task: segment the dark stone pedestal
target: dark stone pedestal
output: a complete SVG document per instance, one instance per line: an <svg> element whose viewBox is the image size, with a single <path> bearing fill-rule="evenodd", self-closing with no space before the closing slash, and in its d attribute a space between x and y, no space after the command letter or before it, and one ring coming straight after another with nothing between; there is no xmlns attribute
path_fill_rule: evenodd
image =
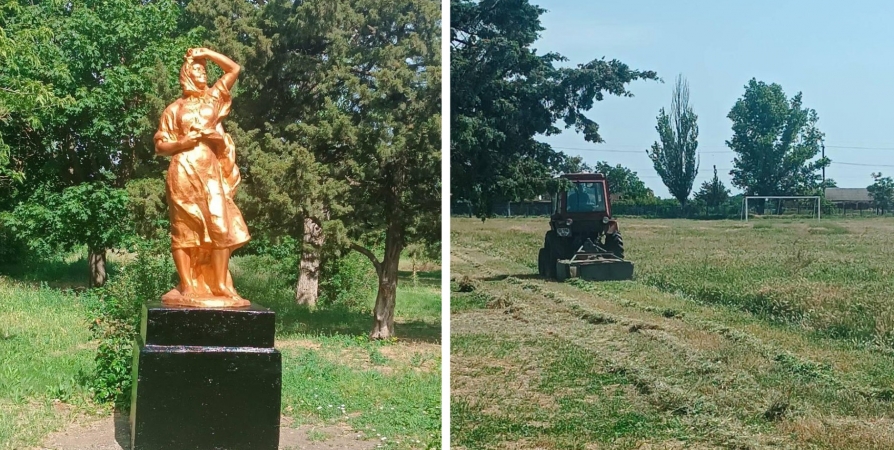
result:
<svg viewBox="0 0 894 450"><path fill-rule="evenodd" d="M130 416L132 450L185 449L272 450L278 449L281 399L281 355L274 347L274 312L255 304L245 309L165 307L158 301L144 305L141 329L134 352L132 402Z"/></svg>

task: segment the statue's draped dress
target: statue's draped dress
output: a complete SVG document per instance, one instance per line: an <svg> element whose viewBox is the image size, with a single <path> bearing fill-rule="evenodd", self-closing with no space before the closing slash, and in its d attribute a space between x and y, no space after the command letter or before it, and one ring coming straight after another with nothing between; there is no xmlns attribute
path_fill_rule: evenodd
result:
<svg viewBox="0 0 894 450"><path fill-rule="evenodd" d="M219 80L201 96L180 98L165 109L155 139L174 143L191 131L200 131L210 127L216 129L224 139L215 141L201 139L194 147L173 155L167 175L166 189L170 218L173 249L199 248L205 250L230 248L235 249L251 239L243 215L232 200L242 177L235 163L235 145L230 135L224 132L221 122L230 112L232 100L229 89Z"/></svg>

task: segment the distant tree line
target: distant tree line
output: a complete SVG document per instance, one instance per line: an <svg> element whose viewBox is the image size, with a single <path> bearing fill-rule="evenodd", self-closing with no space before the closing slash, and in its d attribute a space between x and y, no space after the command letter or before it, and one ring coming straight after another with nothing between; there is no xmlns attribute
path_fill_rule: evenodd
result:
<svg viewBox="0 0 894 450"><path fill-rule="evenodd" d="M562 173L586 170L605 171L610 183L623 185L612 193L624 193L625 201L650 202L648 193L625 180L624 173L605 161L588 168L579 157L569 156L536 139L537 135L554 135L572 127L591 143L602 143L598 125L584 115L607 94L629 97L634 94L626 87L636 80L659 80L657 72L632 69L617 60L598 59L569 68L555 68L554 63L565 59L557 53L536 54L532 46L543 29L538 18L545 11L526 0L452 0L451 47L452 74L451 85L451 191L454 201L471 205L475 215L484 219L491 215L494 201L529 199L547 190L553 178ZM823 136L817 126L818 114L804 105L801 92L788 99L781 86L751 79L727 116L732 122L732 136L726 143L735 153L731 184L747 195L820 195L824 188L836 186L833 179L822 180L819 171L830 164L829 158L819 157ZM647 151L656 172L681 209L694 200L712 208L724 203L728 190L716 175L693 196L693 185L699 169L697 116L689 100L689 84L681 74L675 82L670 108L658 111L656 130L659 138ZM764 202L758 201L756 207L763 214Z"/></svg>

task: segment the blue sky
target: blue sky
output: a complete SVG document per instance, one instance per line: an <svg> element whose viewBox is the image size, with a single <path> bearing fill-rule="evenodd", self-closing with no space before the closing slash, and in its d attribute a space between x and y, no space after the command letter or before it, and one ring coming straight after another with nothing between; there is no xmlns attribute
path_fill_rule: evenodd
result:
<svg viewBox="0 0 894 450"><path fill-rule="evenodd" d="M669 108L674 80L679 73L689 80L691 104L699 118L700 171L692 190L711 177L714 164L722 180L729 186L733 154L724 144L732 135L730 120L726 117L750 78L781 85L789 99L800 90L806 107L815 109L819 117L818 127L825 133L826 155L833 161L825 176L835 179L840 187L867 187L874 171L894 176L894 5L894 1L818 1L754 0L743 2L696 0L613 2L577 0L531 0L548 11L540 18L545 29L535 47L540 54L554 50L568 58L568 64L584 63L597 58L617 59L639 70L655 70L665 82L639 81L630 85L634 98L607 97L586 115L598 122L605 144L590 144L571 128L557 136L540 138L565 153L582 156L589 164L602 160L632 168L660 197L670 197L644 151L658 138L655 128L659 108Z"/></svg>

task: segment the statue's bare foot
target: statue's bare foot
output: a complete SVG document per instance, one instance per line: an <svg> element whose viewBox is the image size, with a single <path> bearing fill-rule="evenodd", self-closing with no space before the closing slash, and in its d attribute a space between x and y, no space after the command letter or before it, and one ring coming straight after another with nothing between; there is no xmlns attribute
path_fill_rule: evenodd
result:
<svg viewBox="0 0 894 450"><path fill-rule="evenodd" d="M217 296L227 297L232 298L241 298L234 290L225 285L219 285L212 289L212 293Z"/></svg>

